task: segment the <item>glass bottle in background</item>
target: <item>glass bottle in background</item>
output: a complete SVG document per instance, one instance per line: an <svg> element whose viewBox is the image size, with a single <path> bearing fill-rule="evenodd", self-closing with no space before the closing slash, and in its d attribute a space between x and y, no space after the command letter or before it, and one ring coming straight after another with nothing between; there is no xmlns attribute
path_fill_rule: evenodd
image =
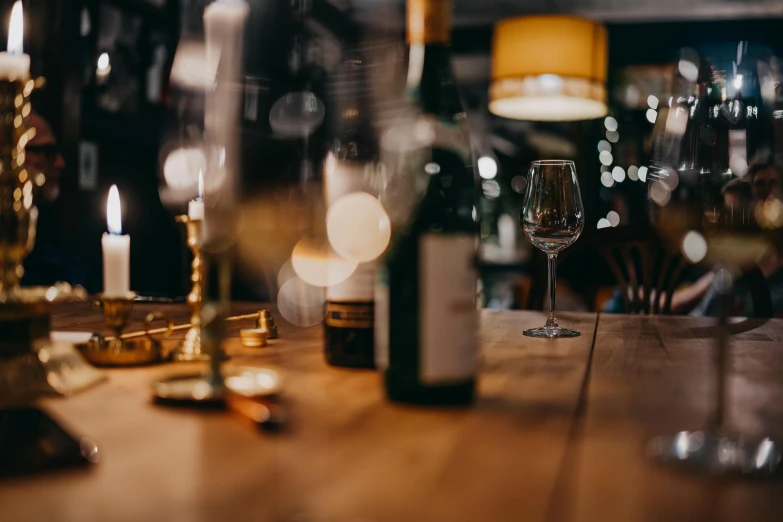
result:
<svg viewBox="0 0 783 522"><path fill-rule="evenodd" d="M329 210L334 208L335 203L343 207L342 213L350 201L341 198L370 190L378 161L377 141L369 119L370 99L365 64L361 54L356 50L348 50L346 54L347 58L335 75L332 85L334 137L325 161L323 172L324 197L329 221ZM358 262L357 268L347 280L327 288L327 309L324 324L324 343L326 361L332 365L349 367L374 368L374 284L377 261L364 258L361 252L337 252L342 255L348 254L352 261ZM365 217L356 215L358 221Z"/></svg>
<svg viewBox="0 0 783 522"><path fill-rule="evenodd" d="M476 280L477 228L472 216L474 206L475 184L466 120L452 74L449 54L450 32L450 2L446 0L407 0L407 38L409 46L407 81L408 98L418 107L423 115L417 126L429 125L432 135L430 157L423 167L425 173L410 173L425 176L427 185L422 198L403 227L393 227L393 236L377 278L376 297L376 365L383 370L387 396L394 401L427 404L465 404L473 400L476 385L478 313L476 307Z"/></svg>

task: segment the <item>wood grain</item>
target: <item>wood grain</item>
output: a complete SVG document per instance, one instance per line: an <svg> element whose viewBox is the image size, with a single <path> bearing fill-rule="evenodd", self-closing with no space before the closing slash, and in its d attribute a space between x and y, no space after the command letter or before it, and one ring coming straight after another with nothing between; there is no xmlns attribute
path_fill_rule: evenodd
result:
<svg viewBox="0 0 783 522"><path fill-rule="evenodd" d="M645 445L651 436L704 428L715 411L715 382L714 319L643 317L600 315L584 408L577 424L577 444L568 450L572 464L567 467L564 491L567 509L560 511L558 519L577 521L762 521L783 519L783 505L780 500L783 487L782 483L716 482L681 474L653 465L645 456ZM768 435L783 440L783 320L756 320L732 325L734 331L730 351L728 418L730 428L750 436Z"/></svg>
<svg viewBox="0 0 783 522"><path fill-rule="evenodd" d="M467 409L425 409L391 404L385 399L377 373L329 368L322 359L320 326L301 330L276 317L282 337L260 351L241 349L235 337L226 344L233 363L264 366L280 370L286 381L285 397L293 422L287 434L262 435L228 413L168 409L152 405L148 383L156 377L201 367L184 364L110 371L110 381L72 398L43 400L43 405L77 433L91 437L101 446L102 461L88 472L72 471L0 483L0 521L120 521L374 521L545 521L572 430L589 358L596 321L596 314L563 314L561 324L580 329L583 335L576 339L544 340L522 337L522 329L543 324L545 316L537 312L483 312L481 331L483 363L478 403ZM53 321L55 328L92 331L101 327L100 311L79 306L65 308ZM237 305L237 314L253 310L257 305ZM186 309L174 306L170 310L186 318Z"/></svg>

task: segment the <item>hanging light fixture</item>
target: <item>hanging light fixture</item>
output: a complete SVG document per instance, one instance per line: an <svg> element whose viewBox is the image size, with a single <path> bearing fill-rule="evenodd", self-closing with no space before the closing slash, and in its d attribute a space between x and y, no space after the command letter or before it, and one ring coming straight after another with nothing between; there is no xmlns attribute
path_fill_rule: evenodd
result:
<svg viewBox="0 0 783 522"><path fill-rule="evenodd" d="M495 25L492 55L492 79L490 87L489 108L491 113L506 118L537 121L575 121L603 117L607 112L606 97L607 37L605 27L593 21L566 15L542 15L520 17L504 20Z"/></svg>

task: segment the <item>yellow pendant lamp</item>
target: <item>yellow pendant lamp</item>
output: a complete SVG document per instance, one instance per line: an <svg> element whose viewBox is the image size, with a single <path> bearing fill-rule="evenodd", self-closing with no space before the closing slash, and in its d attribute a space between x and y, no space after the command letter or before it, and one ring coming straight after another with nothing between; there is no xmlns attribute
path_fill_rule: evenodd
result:
<svg viewBox="0 0 783 522"><path fill-rule="evenodd" d="M542 15L512 18L497 23L494 30L492 57L492 78L490 86L489 111L495 115L512 119L538 121L576 121L604 117L607 112L606 98L607 36L605 28L594 21L566 15Z"/></svg>

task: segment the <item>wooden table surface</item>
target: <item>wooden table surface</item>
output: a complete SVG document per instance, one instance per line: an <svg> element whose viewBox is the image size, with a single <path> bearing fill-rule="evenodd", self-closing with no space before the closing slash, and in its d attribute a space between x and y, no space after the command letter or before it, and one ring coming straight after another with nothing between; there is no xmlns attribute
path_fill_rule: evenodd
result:
<svg viewBox="0 0 783 522"><path fill-rule="evenodd" d="M0 482L0 521L178 521L329 522L594 521L599 522L783 520L783 482L710 481L655 466L644 455L645 442L653 435L704 427L714 409L715 385L711 319L562 314L561 323L582 330L581 338L544 340L522 337L522 329L544 322L541 312L483 312L480 334L483 358L478 401L469 409L432 409L391 404L385 400L379 376L375 372L329 368L322 360L320 327L295 328L276 316L282 337L258 352L240 348L235 337L227 343L232 363L270 367L282 372L292 422L287 433L263 434L230 413L169 409L152 404L149 383L155 378L200 367L184 363L137 369L108 370L109 381L70 398L42 400L43 406L74 432L91 438L101 446L101 461L89 470L74 470ZM771 435L783 441L783 320L736 324L731 351L729 420L732 427L750 435ZM60 309L53 320L55 329L92 331L101 328L99 312L81 304ZM183 306L165 307L180 320L188 316ZM138 318L157 306L139 305L134 312ZM235 305L237 314L257 309L256 305Z"/></svg>

